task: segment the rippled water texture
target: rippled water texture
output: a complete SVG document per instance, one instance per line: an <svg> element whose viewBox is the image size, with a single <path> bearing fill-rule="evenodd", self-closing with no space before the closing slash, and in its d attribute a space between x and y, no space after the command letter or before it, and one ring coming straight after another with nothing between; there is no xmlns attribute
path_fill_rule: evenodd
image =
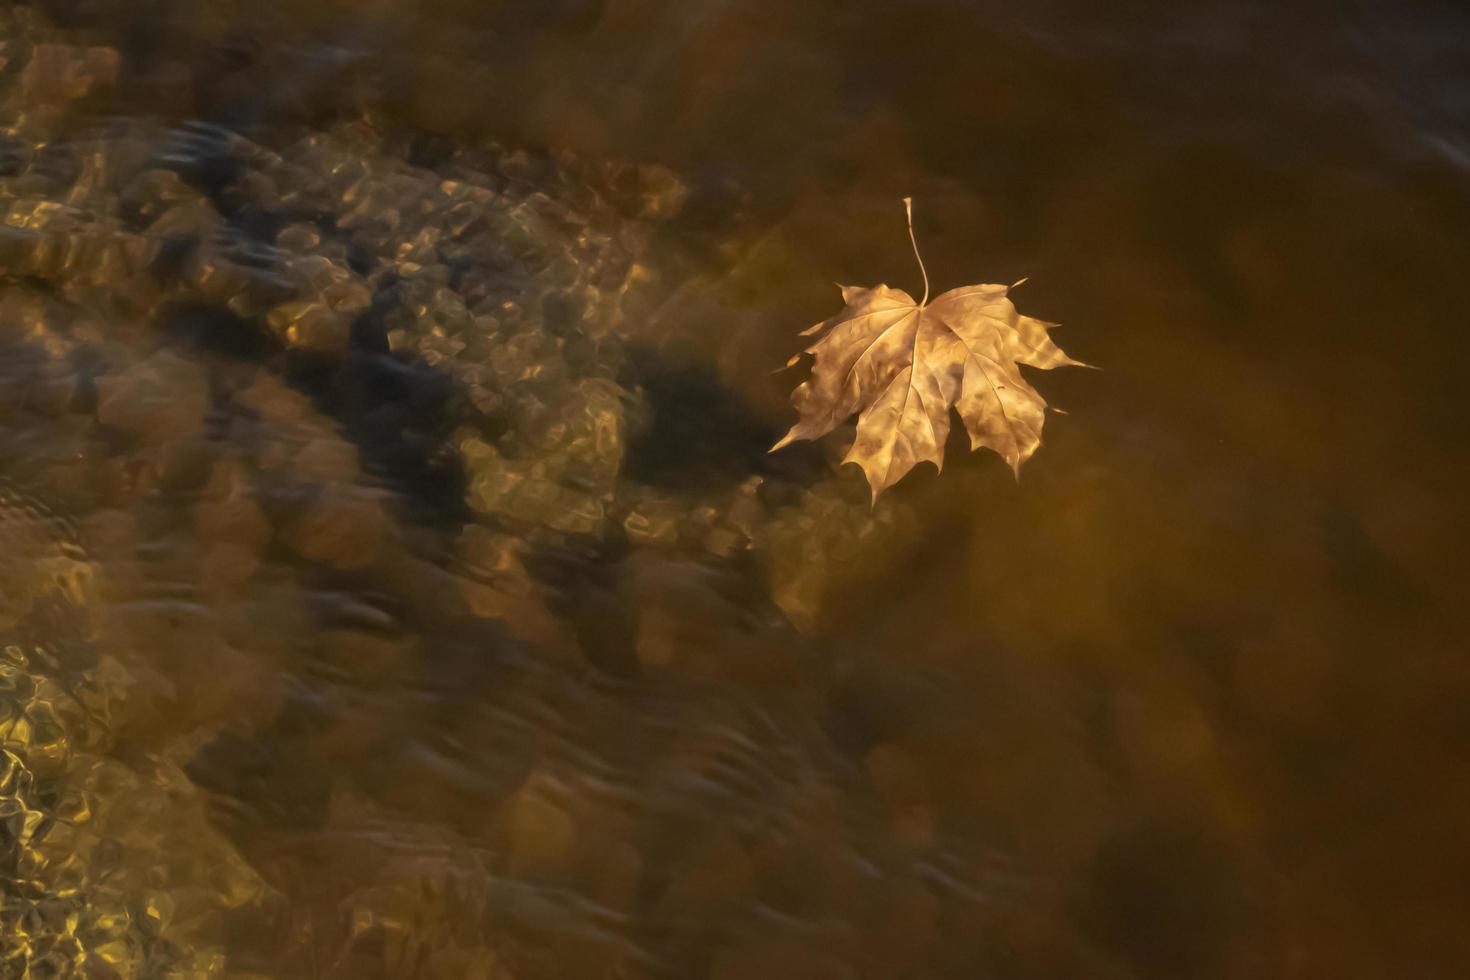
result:
<svg viewBox="0 0 1470 980"><path fill-rule="evenodd" d="M48 0L0 9L0 978L675 980L1459 978L1470 974L1470 676L1463 625L1470 180L1470 19L1449 4L1195 4L869 0L340 0ZM924 466L870 508L861 473L837 465L850 432L766 454L789 424L796 331L838 310L834 281L918 289L899 200L911 193L934 287L1029 278L1015 299L1093 370L1032 376L1057 413L1018 484L998 457L952 442L943 476Z"/></svg>

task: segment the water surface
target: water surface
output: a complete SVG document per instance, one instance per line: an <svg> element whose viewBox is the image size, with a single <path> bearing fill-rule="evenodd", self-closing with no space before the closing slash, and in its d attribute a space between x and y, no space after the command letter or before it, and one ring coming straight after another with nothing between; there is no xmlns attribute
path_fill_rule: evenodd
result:
<svg viewBox="0 0 1470 980"><path fill-rule="evenodd" d="M1450 4L1151 4L593 0L139 4L51 0L0 10L0 635L0 944L5 976L518 978L1363 978L1464 976L1470 903L1470 682L1460 617L1467 466L1465 371L1470 20ZM1028 278L1014 298L1095 371L1061 369L1032 378L1059 413L1018 483L997 457L952 443L943 476L923 467L870 508L860 472L839 466L845 435L767 455L789 422L796 331L838 310L836 282L918 288L899 201L908 194L935 288Z"/></svg>

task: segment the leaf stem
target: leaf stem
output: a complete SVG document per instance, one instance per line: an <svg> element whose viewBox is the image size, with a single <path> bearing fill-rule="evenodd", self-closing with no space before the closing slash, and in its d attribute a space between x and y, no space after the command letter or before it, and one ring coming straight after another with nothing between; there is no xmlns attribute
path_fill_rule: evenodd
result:
<svg viewBox="0 0 1470 980"><path fill-rule="evenodd" d="M918 305L922 307L926 305L930 290L928 276L918 248L913 225L912 208L912 197L906 197L902 199L905 206L908 223L908 229L914 253L922 274L924 283L924 289L923 298Z"/></svg>

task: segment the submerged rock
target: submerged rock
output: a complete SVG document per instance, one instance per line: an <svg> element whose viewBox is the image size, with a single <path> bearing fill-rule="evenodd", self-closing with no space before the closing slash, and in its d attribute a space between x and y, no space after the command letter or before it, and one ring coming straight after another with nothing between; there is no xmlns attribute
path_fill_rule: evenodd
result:
<svg viewBox="0 0 1470 980"><path fill-rule="evenodd" d="M33 106L61 104L94 96L111 88L116 82L120 61L119 54L115 49L107 47L84 47L56 44L35 44L21 78L21 89L26 103Z"/></svg>
<svg viewBox="0 0 1470 980"><path fill-rule="evenodd" d="M113 976L139 978L176 972L216 976L223 963L221 928L226 917L265 899L264 883L211 826L201 801L177 767L162 759L122 761L114 755L124 702L135 699L139 678L115 658L90 655L82 645L58 646L54 628L49 643L26 642L26 620L42 614L34 602L47 602L73 622L76 635L84 640L97 594L85 584L90 564L62 521L8 492L0 498L0 536L6 540L5 640L0 657L0 813L7 831L0 842L0 888L7 898L0 930L0 961L7 976L81 976L103 963Z"/></svg>
<svg viewBox="0 0 1470 980"><path fill-rule="evenodd" d="M470 471L470 502L475 509L485 514L499 514L565 532L592 533L600 530L615 497L624 443L624 402L627 394L605 378L580 381L536 413L515 447L519 453L511 457L472 434L459 444Z"/></svg>
<svg viewBox="0 0 1470 980"><path fill-rule="evenodd" d="M293 527L287 531L287 542L301 557L345 569L363 568L372 563L382 549L390 520L383 504L375 495L328 487L313 500Z"/></svg>

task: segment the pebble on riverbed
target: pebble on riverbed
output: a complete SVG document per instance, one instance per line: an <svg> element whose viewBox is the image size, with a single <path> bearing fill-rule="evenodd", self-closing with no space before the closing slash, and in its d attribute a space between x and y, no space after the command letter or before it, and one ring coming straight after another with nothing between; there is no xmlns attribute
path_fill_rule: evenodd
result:
<svg viewBox="0 0 1470 980"><path fill-rule="evenodd" d="M80 100L106 91L116 83L120 61L118 51L105 47L81 47L58 44L38 44L33 47L21 79L21 89L26 102L32 105L52 105Z"/></svg>
<svg viewBox="0 0 1470 980"><path fill-rule="evenodd" d="M97 418L100 422L137 438L149 445L158 445L188 437L201 430L208 401L208 386L203 367L164 350L121 371L99 378Z"/></svg>
<svg viewBox="0 0 1470 980"><path fill-rule="evenodd" d="M287 533L287 543L301 557L343 569L365 568L377 558L389 534L390 518L380 495L373 492L331 485L321 490Z"/></svg>

